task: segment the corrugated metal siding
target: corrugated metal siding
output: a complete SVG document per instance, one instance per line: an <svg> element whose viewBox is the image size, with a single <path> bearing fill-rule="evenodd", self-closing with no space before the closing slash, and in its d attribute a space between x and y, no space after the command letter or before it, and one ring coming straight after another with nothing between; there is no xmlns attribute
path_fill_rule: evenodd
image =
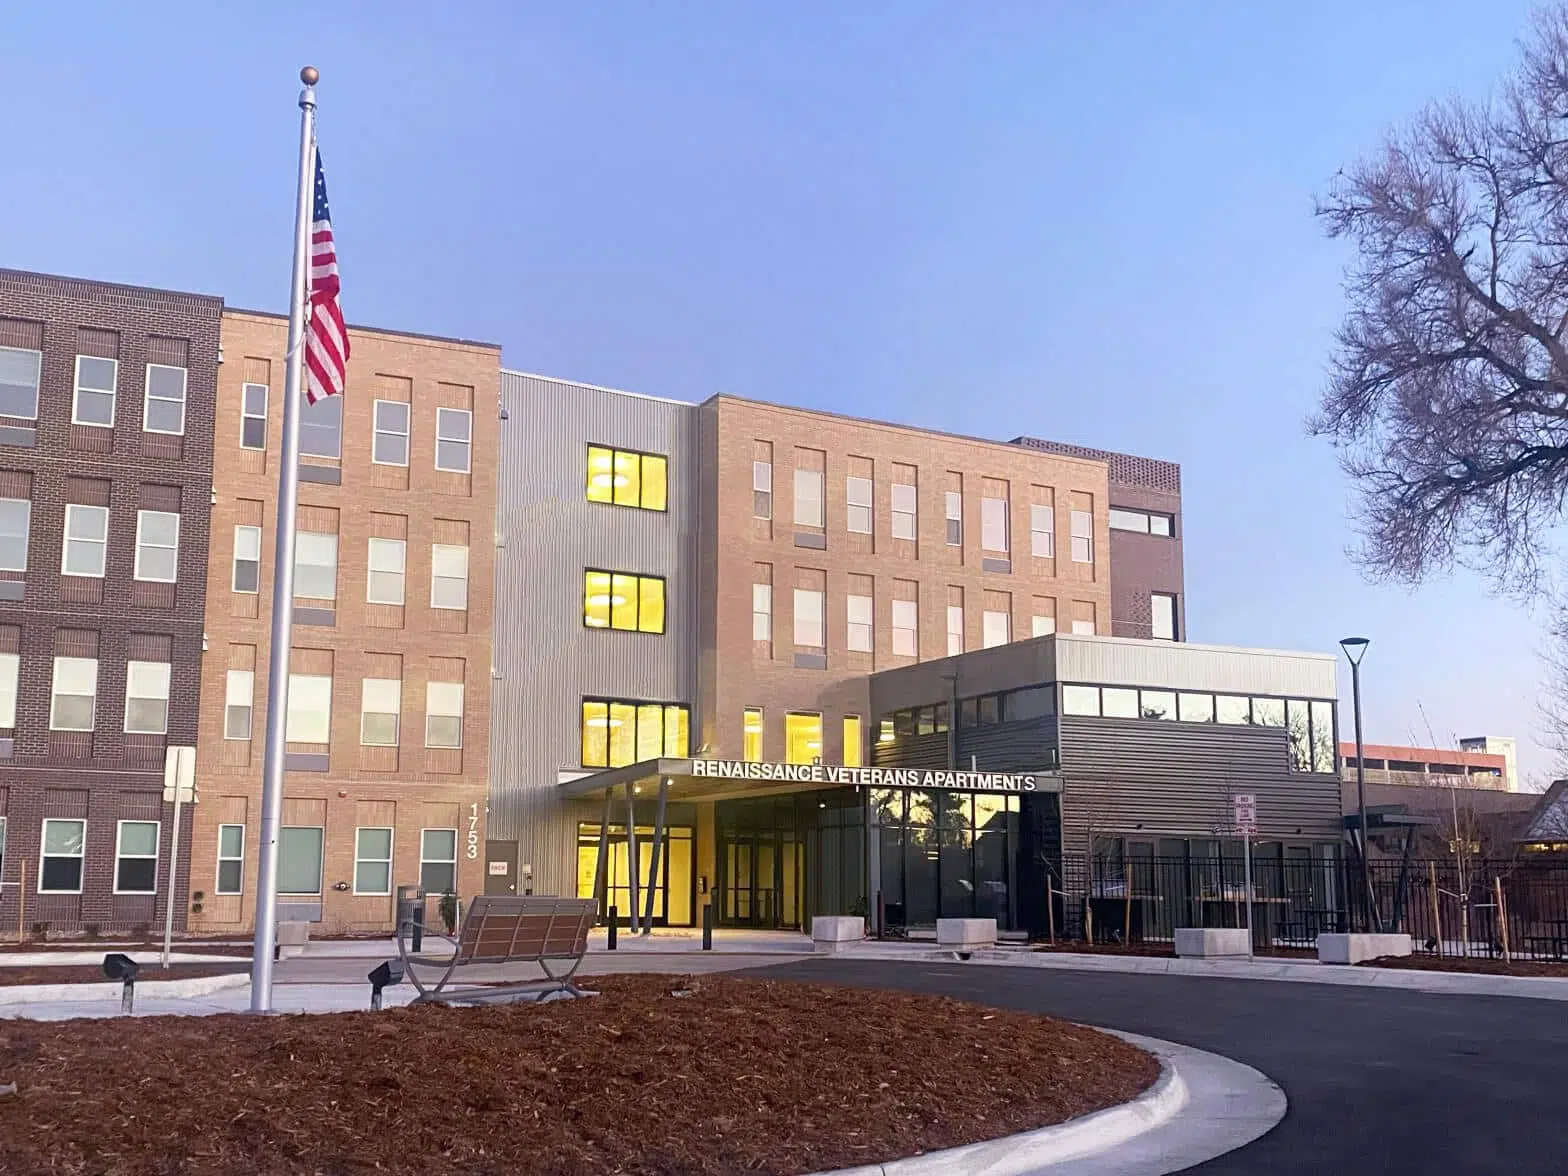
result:
<svg viewBox="0 0 1568 1176"><path fill-rule="evenodd" d="M1066 717L1059 720L1063 777L1063 821L1070 849L1082 848L1080 839L1091 825L1099 832L1146 836L1161 834L1206 837L1230 826L1232 795L1238 791L1257 794L1260 836L1338 839L1341 830L1339 780L1333 775L1294 774L1287 770L1287 741L1284 729Z"/></svg>
<svg viewBox="0 0 1568 1176"><path fill-rule="evenodd" d="M887 743L877 742L872 744L872 767L886 767L915 768L925 770L946 770L948 765L949 737L945 732L922 735L903 736Z"/></svg>
<svg viewBox="0 0 1568 1176"><path fill-rule="evenodd" d="M567 806L555 799L557 771L578 768L581 697L594 696L692 703L696 694L694 650L697 646L697 408L502 371L501 400L508 419L501 423L496 579L491 777L489 837L519 842L519 862L533 866L535 892L569 894L575 890L575 826L578 819L598 820L598 805ZM582 622L583 571L587 566L666 577L666 633L660 636L588 629ZM585 499L586 447L590 442L668 455L668 510L661 513L590 503Z"/></svg>
<svg viewBox="0 0 1568 1176"><path fill-rule="evenodd" d="M1337 699L1337 659L1335 655L1255 650L1102 637L1060 635L1047 639L1055 644L1055 671L1061 682L1143 686L1322 699Z"/></svg>
<svg viewBox="0 0 1568 1176"><path fill-rule="evenodd" d="M1053 769L1055 764L1056 719L1050 717L962 729L959 734L957 769L1008 772L1033 772ZM948 736L945 732L925 735L903 736L893 741L873 744L872 765L879 767L902 767L936 770L948 769Z"/></svg>

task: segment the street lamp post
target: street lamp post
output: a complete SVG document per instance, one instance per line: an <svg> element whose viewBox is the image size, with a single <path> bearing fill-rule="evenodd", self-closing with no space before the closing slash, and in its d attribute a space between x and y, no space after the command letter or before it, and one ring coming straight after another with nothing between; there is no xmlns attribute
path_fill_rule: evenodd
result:
<svg viewBox="0 0 1568 1176"><path fill-rule="evenodd" d="M1370 871L1368 849L1364 754L1359 667L1370 640L1363 637L1348 637L1341 640L1340 644L1352 668L1352 686L1357 768L1358 825L1358 850L1361 860L1367 916L1376 931L1382 931L1381 919L1375 903Z"/></svg>

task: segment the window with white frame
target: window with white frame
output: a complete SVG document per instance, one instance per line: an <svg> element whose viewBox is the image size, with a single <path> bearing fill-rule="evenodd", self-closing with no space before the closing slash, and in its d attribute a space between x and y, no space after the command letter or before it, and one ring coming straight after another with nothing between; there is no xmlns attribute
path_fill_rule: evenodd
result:
<svg viewBox="0 0 1568 1176"><path fill-rule="evenodd" d="M1071 558L1074 563L1093 564L1093 529L1092 512L1073 510L1071 514Z"/></svg>
<svg viewBox="0 0 1568 1176"><path fill-rule="evenodd" d="M964 652L964 608L960 605L948 605L946 614L947 626L947 656L954 656Z"/></svg>
<svg viewBox="0 0 1568 1176"><path fill-rule="evenodd" d="M292 743L329 744L332 683L331 676L290 673L286 709L286 741Z"/></svg>
<svg viewBox="0 0 1568 1176"><path fill-rule="evenodd" d="M259 526L239 525L234 528L234 548L232 586L234 591L245 593L257 593L259 589L260 550L262 532Z"/></svg>
<svg viewBox="0 0 1568 1176"><path fill-rule="evenodd" d="M1056 630L1055 616L1034 614L1031 620L1031 636L1038 637L1055 634Z"/></svg>
<svg viewBox="0 0 1568 1176"><path fill-rule="evenodd" d="M19 675L19 655L15 653L0 653L0 729L14 729Z"/></svg>
<svg viewBox="0 0 1568 1176"><path fill-rule="evenodd" d="M0 347L0 416L22 419L36 419L37 413L42 354L39 350Z"/></svg>
<svg viewBox="0 0 1568 1176"><path fill-rule="evenodd" d="M471 429L472 413L467 410L448 408L437 408L437 428L435 465L437 469L468 474L471 467Z"/></svg>
<svg viewBox="0 0 1568 1176"><path fill-rule="evenodd" d="M120 820L117 827L114 893L156 893L160 825L157 821Z"/></svg>
<svg viewBox="0 0 1568 1176"><path fill-rule="evenodd" d="M796 469L794 475L794 521L798 525L821 529L824 525L824 473L819 470Z"/></svg>
<svg viewBox="0 0 1568 1176"><path fill-rule="evenodd" d="M170 583L177 581L180 526L181 516L174 512L138 510L136 544L133 575L136 580Z"/></svg>
<svg viewBox="0 0 1568 1176"><path fill-rule="evenodd" d="M1005 554L1009 551L1008 536L1008 502L1006 498L983 497L981 503L982 548L987 551Z"/></svg>
<svg viewBox="0 0 1568 1176"><path fill-rule="evenodd" d="M891 518L892 534L895 539L914 540L917 536L917 489L913 484L893 483L891 490Z"/></svg>
<svg viewBox="0 0 1568 1176"><path fill-rule="evenodd" d="M372 537L368 541L367 602L392 605L404 605L405 599L406 540Z"/></svg>
<svg viewBox="0 0 1568 1176"><path fill-rule="evenodd" d="M277 871L277 890L280 895L316 895L322 892L323 870L324 828L320 827L302 826L284 826L279 829Z"/></svg>
<svg viewBox="0 0 1568 1176"><path fill-rule="evenodd" d="M296 533L294 590L295 598L322 600L335 600L335 588L337 567L338 537L335 533L322 533L302 531Z"/></svg>
<svg viewBox="0 0 1568 1176"><path fill-rule="evenodd" d="M250 740L252 736L254 693L254 670L230 669L226 672L225 693L225 740Z"/></svg>
<svg viewBox="0 0 1568 1176"><path fill-rule="evenodd" d="M431 748L460 748L463 742L464 683L459 682L432 682L427 683L427 701L425 746Z"/></svg>
<svg viewBox="0 0 1568 1176"><path fill-rule="evenodd" d="M217 871L215 893L222 895L242 894L244 870L244 824L220 824L218 828L218 844Z"/></svg>
<svg viewBox="0 0 1568 1176"><path fill-rule="evenodd" d="M794 645L801 647L819 650L825 648L824 619L824 595L821 591L797 588L794 592Z"/></svg>
<svg viewBox="0 0 1568 1176"><path fill-rule="evenodd" d="M913 600L893 600L891 609L893 654L897 656L918 657L918 603Z"/></svg>
<svg viewBox="0 0 1568 1176"><path fill-rule="evenodd" d="M457 829L448 828L426 828L421 831L420 885L427 893L440 894L456 891Z"/></svg>
<svg viewBox="0 0 1568 1176"><path fill-rule="evenodd" d="M767 642L772 640L772 584L754 583L752 587L753 607L753 640Z"/></svg>
<svg viewBox="0 0 1568 1176"><path fill-rule="evenodd" d="M253 449L265 449L267 436L267 417L269 390L266 384L244 383L242 391L241 447Z"/></svg>
<svg viewBox="0 0 1568 1176"><path fill-rule="evenodd" d="M771 462L753 461L753 513L755 518L764 519L772 519L772 479L773 467Z"/></svg>
<svg viewBox="0 0 1568 1176"><path fill-rule="evenodd" d="M325 396L313 404L303 403L299 404L299 452L303 455L339 460L341 453L343 396Z"/></svg>
<svg viewBox="0 0 1568 1176"><path fill-rule="evenodd" d="M66 505L62 559L62 575L102 578L105 570L109 513L108 507L73 504Z"/></svg>
<svg viewBox="0 0 1568 1176"><path fill-rule="evenodd" d="M406 402L376 400L373 407L374 415L374 428L372 458L373 463L406 467L409 463L410 407Z"/></svg>
<svg viewBox="0 0 1568 1176"><path fill-rule="evenodd" d="M1093 619L1075 618L1072 622L1072 627L1071 631L1073 635L1095 635L1096 631L1096 626Z"/></svg>
<svg viewBox="0 0 1568 1176"><path fill-rule="evenodd" d="M115 415L117 375L118 362L113 359L79 354L76 358L72 424L113 428Z"/></svg>
<svg viewBox="0 0 1568 1176"><path fill-rule="evenodd" d="M185 418L187 383L187 370L182 367L159 364L147 364L143 430L147 432L176 435L183 435L185 428Z"/></svg>
<svg viewBox="0 0 1568 1176"><path fill-rule="evenodd" d="M1151 634L1154 639L1173 641L1178 640L1176 599L1175 595L1166 593L1152 593L1151 598Z"/></svg>
<svg viewBox="0 0 1568 1176"><path fill-rule="evenodd" d="M41 863L37 888L39 893L80 893L82 889L83 866L85 854L85 821L77 819L47 819L43 821Z"/></svg>
<svg viewBox="0 0 1568 1176"><path fill-rule="evenodd" d="M871 534L873 530L873 484L870 478L851 476L846 479L846 527L849 532Z"/></svg>
<svg viewBox="0 0 1568 1176"><path fill-rule="evenodd" d="M956 491L945 491L945 541L948 546L962 546L963 540L962 505L962 494Z"/></svg>
<svg viewBox="0 0 1568 1176"><path fill-rule="evenodd" d="M846 647L849 651L870 653L874 651L874 613L873 596L852 593L846 597L847 635Z"/></svg>
<svg viewBox="0 0 1568 1176"><path fill-rule="evenodd" d="M432 549L432 571L431 608L465 610L467 605L469 549L466 545L433 544Z"/></svg>
<svg viewBox="0 0 1568 1176"><path fill-rule="evenodd" d="M0 571L26 572L29 544L31 503L28 499L0 498Z"/></svg>
<svg viewBox="0 0 1568 1176"><path fill-rule="evenodd" d="M50 726L51 730L74 731L93 731L95 723L96 684L98 665L97 658L57 657L53 661Z"/></svg>
<svg viewBox="0 0 1568 1176"><path fill-rule="evenodd" d="M128 661L127 666L127 678L124 729L126 733L149 734L165 734L167 729L171 668L168 662Z"/></svg>
<svg viewBox="0 0 1568 1176"><path fill-rule="evenodd" d="M983 647L988 648L1006 644L1010 641L1010 616L1006 611L986 610L983 613Z"/></svg>
<svg viewBox="0 0 1568 1176"><path fill-rule="evenodd" d="M356 829L353 892L358 895L387 895L391 893L391 874L393 829L388 827L361 827Z"/></svg>
<svg viewBox="0 0 1568 1176"><path fill-rule="evenodd" d="M364 678L362 684L361 743L368 746L394 746L398 745L401 705L401 679Z"/></svg>
<svg viewBox="0 0 1568 1176"><path fill-rule="evenodd" d="M1054 507L1035 504L1030 507L1031 537L1031 551L1035 557L1054 558Z"/></svg>

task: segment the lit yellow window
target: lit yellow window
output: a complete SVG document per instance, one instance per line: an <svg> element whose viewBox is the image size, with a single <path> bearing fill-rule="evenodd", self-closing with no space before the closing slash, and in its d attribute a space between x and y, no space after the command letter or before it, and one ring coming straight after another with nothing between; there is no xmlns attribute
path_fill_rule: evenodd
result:
<svg viewBox="0 0 1568 1176"><path fill-rule="evenodd" d="M582 705L581 765L585 767L608 767L608 703L585 701Z"/></svg>
<svg viewBox="0 0 1568 1176"><path fill-rule="evenodd" d="M645 633L662 634L665 630L665 617L664 580L657 577L640 577L639 582L639 610L636 628Z"/></svg>
<svg viewBox="0 0 1568 1176"><path fill-rule="evenodd" d="M636 706L630 703L612 702L609 706L609 767L620 767L637 762L636 749Z"/></svg>
<svg viewBox="0 0 1568 1176"><path fill-rule="evenodd" d="M667 706L664 712L664 755L682 759L689 755L689 710L683 706Z"/></svg>
<svg viewBox="0 0 1568 1176"><path fill-rule="evenodd" d="M640 505L644 509L656 511L665 511L667 504L667 458L645 454L642 458L642 492Z"/></svg>
<svg viewBox="0 0 1568 1176"><path fill-rule="evenodd" d="M743 734L743 759L747 762L761 762L763 747L763 713L761 709L747 707L744 711Z"/></svg>
<svg viewBox="0 0 1568 1176"><path fill-rule="evenodd" d="M624 574L614 574L611 578L610 608L611 628L635 631L638 627L638 577Z"/></svg>
<svg viewBox="0 0 1568 1176"><path fill-rule="evenodd" d="M667 458L663 456L590 444L588 448L586 496L588 501L664 512L667 507Z"/></svg>
<svg viewBox="0 0 1568 1176"><path fill-rule="evenodd" d="M820 714L788 713L785 718L786 762L796 764L810 764L822 755L822 718Z"/></svg>
<svg viewBox="0 0 1568 1176"><path fill-rule="evenodd" d="M663 753L663 717L665 708L661 705L651 704L638 707L638 729L636 745L636 763L660 757Z"/></svg>
<svg viewBox="0 0 1568 1176"><path fill-rule="evenodd" d="M616 505L637 507L640 503L641 482L640 473L640 454L615 451L613 459L613 479L614 495L613 500Z"/></svg>
<svg viewBox="0 0 1568 1176"><path fill-rule="evenodd" d="M859 716L850 715L843 718L843 765L850 767L862 767L862 743L861 720Z"/></svg>
<svg viewBox="0 0 1568 1176"><path fill-rule="evenodd" d="M611 622L611 575L605 572L587 571L585 575L585 605L584 618L587 625L592 627L607 628Z"/></svg>
<svg viewBox="0 0 1568 1176"><path fill-rule="evenodd" d="M613 499L613 453L611 449L591 445L588 449L586 497L590 502L611 503Z"/></svg>
<svg viewBox="0 0 1568 1176"><path fill-rule="evenodd" d="M877 738L879 743L885 743L892 742L895 737L894 721L890 718L884 718L879 721L878 735Z"/></svg>

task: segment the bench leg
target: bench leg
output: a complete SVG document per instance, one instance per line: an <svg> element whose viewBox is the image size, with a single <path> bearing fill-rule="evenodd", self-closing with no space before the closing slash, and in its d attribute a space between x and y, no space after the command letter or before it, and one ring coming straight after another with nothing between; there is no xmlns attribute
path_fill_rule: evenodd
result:
<svg viewBox="0 0 1568 1176"><path fill-rule="evenodd" d="M583 996L584 992L573 983L573 977L582 964L584 957L578 957L565 972L558 975L552 971L547 961L539 960L541 969L549 980L557 986L557 990L568 992L575 996Z"/></svg>

